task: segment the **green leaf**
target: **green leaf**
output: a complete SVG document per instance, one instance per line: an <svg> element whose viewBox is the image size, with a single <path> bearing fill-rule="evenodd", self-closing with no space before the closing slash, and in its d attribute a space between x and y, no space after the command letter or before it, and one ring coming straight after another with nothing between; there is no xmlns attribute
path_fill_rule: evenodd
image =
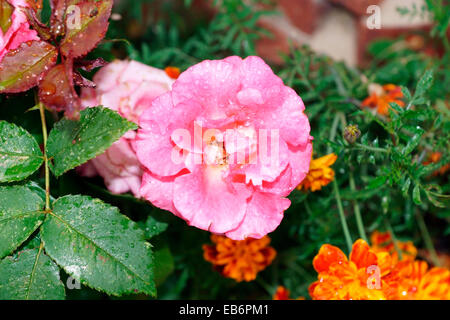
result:
<svg viewBox="0 0 450 320"><path fill-rule="evenodd" d="M414 203L418 204L418 205L422 203L421 198L420 191L420 187L419 185L415 185L414 189L413 190L413 199Z"/></svg>
<svg viewBox="0 0 450 320"><path fill-rule="evenodd" d="M40 197L24 186L0 186L0 259L10 254L24 242L41 224L44 218L44 202Z"/></svg>
<svg viewBox="0 0 450 320"><path fill-rule="evenodd" d="M402 113L404 112L404 109L397 104L398 103L392 102L388 104L390 105L390 107L394 110L401 114Z"/></svg>
<svg viewBox="0 0 450 320"><path fill-rule="evenodd" d="M403 149L402 151L403 155L407 155L411 153L419 144L423 134L424 134L425 131L419 127L417 127L415 131L415 134L409 140L407 144Z"/></svg>
<svg viewBox="0 0 450 320"><path fill-rule="evenodd" d="M431 70L427 70L423 75L419 81L417 85L416 90L414 97L415 103L418 103L415 98L418 98L425 94L430 88L433 82L433 71Z"/></svg>
<svg viewBox="0 0 450 320"><path fill-rule="evenodd" d="M446 207L443 203L439 201L430 193L425 191L427 197L430 202L435 206L441 208L446 208Z"/></svg>
<svg viewBox="0 0 450 320"><path fill-rule="evenodd" d="M365 155L364 152L360 152L357 154L357 158L356 159L358 164L361 164L362 160L363 160Z"/></svg>
<svg viewBox="0 0 450 320"><path fill-rule="evenodd" d="M153 273L154 264L151 246L145 239L144 233L137 224L120 214L118 209L102 202L102 201L85 196L65 196L55 201L53 212L46 220L41 229L41 234L47 254L57 262L70 275L84 284L112 295L119 295L135 293L144 293L154 296L156 292Z"/></svg>
<svg viewBox="0 0 450 320"><path fill-rule="evenodd" d="M27 240L18 250L22 250L37 249L40 247L41 243L41 238L39 233L36 233L36 234Z"/></svg>
<svg viewBox="0 0 450 320"><path fill-rule="evenodd" d="M59 269L55 263L39 249L24 250L16 257L8 257L0 262L0 300L63 300L65 297L65 291L64 286L60 279L59 273Z"/></svg>
<svg viewBox="0 0 450 320"><path fill-rule="evenodd" d="M38 144L31 134L21 127L9 123L5 121L0 121L0 182L20 181L26 178L36 171L41 165L43 161L43 157Z"/></svg>
<svg viewBox="0 0 450 320"><path fill-rule="evenodd" d="M37 183L33 181L28 181L22 184L21 184L29 189L37 195L44 201L45 201L46 197L46 192L44 188L42 187ZM56 199L50 195L50 204Z"/></svg>
<svg viewBox="0 0 450 320"><path fill-rule="evenodd" d="M169 275L173 272L174 268L174 260L169 248L165 246L160 249L155 251L154 256L155 254L155 280L157 286L163 283Z"/></svg>
<svg viewBox="0 0 450 320"><path fill-rule="evenodd" d="M379 176L373 179L372 179L367 188L370 190L373 189L375 189L381 186L386 182L388 177L386 176Z"/></svg>
<svg viewBox="0 0 450 320"><path fill-rule="evenodd" d="M157 220L151 216L150 215L144 225L146 237L149 239L160 234L165 231L168 227L168 223L162 222L161 222Z"/></svg>
<svg viewBox="0 0 450 320"><path fill-rule="evenodd" d="M401 86L401 91L403 95L407 101L410 101L412 98L411 94L408 88L404 86Z"/></svg>
<svg viewBox="0 0 450 320"><path fill-rule="evenodd" d="M411 182L411 180L412 179L408 178L403 185L401 190L404 197L407 197Z"/></svg>
<svg viewBox="0 0 450 320"><path fill-rule="evenodd" d="M137 129L137 125L128 121L113 110L101 107L84 109L81 113L81 117L79 121L64 119L57 123L49 135L47 147L47 156L52 159L52 170L56 176L60 176L67 171L80 165L102 153L124 134L128 131Z"/></svg>

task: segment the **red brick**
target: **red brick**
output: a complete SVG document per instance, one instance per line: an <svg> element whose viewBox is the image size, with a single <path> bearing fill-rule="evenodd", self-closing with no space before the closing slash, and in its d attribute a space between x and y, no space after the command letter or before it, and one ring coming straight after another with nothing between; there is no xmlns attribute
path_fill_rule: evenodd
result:
<svg viewBox="0 0 450 320"><path fill-rule="evenodd" d="M259 39L256 43L256 50L258 55L264 59L276 64L282 64L283 62L282 58L280 57L280 53L289 53L289 42L286 33L282 30L265 21L259 21L258 25L265 29L269 31L272 35L271 37L265 36Z"/></svg>
<svg viewBox="0 0 450 320"><path fill-rule="evenodd" d="M345 7L347 9L354 14L358 16L363 16L367 14L367 8L371 5L377 5L381 4L384 0L327 0L331 3Z"/></svg>
<svg viewBox="0 0 450 320"><path fill-rule="evenodd" d="M358 50L357 54L358 60L358 65L363 66L369 62L371 58L367 53L367 49L368 45L378 39L396 39L404 35L406 39L408 35L419 34L429 34L430 30L431 30L429 25L422 26L408 27L384 27L380 29L368 29L366 26L366 19L362 18L359 24L358 31ZM408 45L406 42L404 46Z"/></svg>
<svg viewBox="0 0 450 320"><path fill-rule="evenodd" d="M283 13L287 16L293 25L294 25L302 31L307 33L312 34L317 26L327 7L326 1L322 0L277 0L278 6Z"/></svg>

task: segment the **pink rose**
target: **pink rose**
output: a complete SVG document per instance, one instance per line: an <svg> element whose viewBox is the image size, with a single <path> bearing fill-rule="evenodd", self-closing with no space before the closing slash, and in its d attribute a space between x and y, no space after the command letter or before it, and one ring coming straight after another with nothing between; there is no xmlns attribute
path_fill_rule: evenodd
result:
<svg viewBox="0 0 450 320"><path fill-rule="evenodd" d="M3 58L9 51L16 49L24 42L35 40L39 40L36 30L31 30L26 16L24 12L23 13L23 8L28 7L27 0L7 0L2 9L7 11L4 13L8 14L8 2L11 6L12 13L7 23L8 28L5 32L0 26L0 62Z"/></svg>
<svg viewBox="0 0 450 320"><path fill-rule="evenodd" d="M145 168L140 194L155 205L172 213L187 221L189 225L218 234L223 234L235 240L241 240L247 237L260 238L277 228L283 217L283 213L291 204L286 197L305 177L308 171L312 150L309 121L304 113L304 104L295 91L285 85L259 57L249 57L244 60L238 57L230 57L223 60L204 61L188 69L175 82L171 91L154 100L151 107L145 110L139 120L140 128L136 137L137 157Z"/></svg>
<svg viewBox="0 0 450 320"><path fill-rule="evenodd" d="M104 67L94 76L93 80L97 85L96 89L84 88L81 95L83 107L91 107L101 105L117 111L122 116L136 123L143 110L149 107L155 98L171 89L173 81L164 71L133 61L115 61ZM140 191L142 172L141 166L136 156L134 145L135 131L129 131L106 151L79 168L79 172L85 176L93 176L97 174L103 177L107 188L113 193L119 194L131 191L136 197L140 197Z"/></svg>

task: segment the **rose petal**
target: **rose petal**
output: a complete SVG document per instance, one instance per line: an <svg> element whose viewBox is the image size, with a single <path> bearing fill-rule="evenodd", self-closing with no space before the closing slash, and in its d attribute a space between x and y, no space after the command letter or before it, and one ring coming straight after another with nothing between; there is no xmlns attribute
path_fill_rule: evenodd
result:
<svg viewBox="0 0 450 320"><path fill-rule="evenodd" d="M248 205L244 220L239 227L232 231L226 233L227 236L234 240L243 240L248 237L259 239L263 237L277 228L283 218L283 212L290 206L291 200L267 193L255 192L252 197Z"/></svg>

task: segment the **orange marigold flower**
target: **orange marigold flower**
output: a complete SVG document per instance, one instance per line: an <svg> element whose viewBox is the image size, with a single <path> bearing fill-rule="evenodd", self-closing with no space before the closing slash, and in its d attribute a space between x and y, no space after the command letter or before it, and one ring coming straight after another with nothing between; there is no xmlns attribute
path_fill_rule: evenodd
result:
<svg viewBox="0 0 450 320"><path fill-rule="evenodd" d="M349 260L339 248L326 244L322 246L318 254L313 261L313 265L318 274L318 280L311 285L309 289L310 294L313 299L332 300L363 299L416 300L450 300L450 270L443 268L435 268L429 269L427 263L423 261L416 261L411 257L394 264L388 250L377 251L372 248L364 241L360 239L354 243ZM382 233L371 235L377 246L391 239Z"/></svg>
<svg viewBox="0 0 450 320"><path fill-rule="evenodd" d="M396 102L399 106L404 107L405 103L399 99L403 98L403 94L400 87L393 84L389 84L381 86L377 84L372 84L369 88L369 96L362 102L362 106L373 108L377 108L377 112L382 115L388 115L388 111L390 107L388 103Z"/></svg>
<svg viewBox="0 0 450 320"><path fill-rule="evenodd" d="M273 300L290 300L290 291L286 288L282 286L278 286L278 287L274 295L273 296Z"/></svg>
<svg viewBox="0 0 450 320"><path fill-rule="evenodd" d="M391 255L392 259L392 264L395 265L399 260L398 254L393 241L389 232L380 232L376 231L371 234L371 242L372 244L371 249L376 252L380 252L387 251ZM417 255L417 249L411 241L403 242L397 240L397 248L401 251L402 255L402 261L414 261Z"/></svg>
<svg viewBox="0 0 450 320"><path fill-rule="evenodd" d="M276 250L269 246L271 240L267 235L261 239L254 239L250 238L240 241L233 240L223 236L217 235L211 235L212 245L203 245L204 255L205 260L212 263L217 270L224 276L235 280L239 282L244 281L251 281L255 279L258 273L270 265L276 256Z"/></svg>
<svg viewBox="0 0 450 320"><path fill-rule="evenodd" d="M333 169L329 167L334 164L337 159L337 155L333 153L316 159L311 160L309 172L301 184L296 188L299 190L309 190L313 191L321 190L323 186L327 185L333 181L335 173Z"/></svg>
<svg viewBox="0 0 450 320"><path fill-rule="evenodd" d="M430 269L425 261L403 261L398 263L394 270L384 279L390 285L391 289L387 295L389 299L398 300L450 300L450 271L444 268L439 268L437 267Z"/></svg>
<svg viewBox="0 0 450 320"><path fill-rule="evenodd" d="M290 291L286 288L283 286L278 286L278 287L274 295L273 296L273 300L292 300L290 297ZM305 298L303 297L299 297L295 300L305 300Z"/></svg>
<svg viewBox="0 0 450 320"><path fill-rule="evenodd" d="M390 255L386 252L375 253L364 240L360 239L354 243L350 257L350 259L337 247L327 244L323 245L320 249L318 254L313 261L313 265L318 274L318 281L314 282L309 289L310 296L314 299L319 300L381 300L386 299L384 290L388 288L387 284L382 280L383 276L389 273L391 266Z"/></svg>
<svg viewBox="0 0 450 320"><path fill-rule="evenodd" d="M166 73L169 77L173 79L177 79L181 73L179 68L171 66L169 66L164 69Z"/></svg>
<svg viewBox="0 0 450 320"><path fill-rule="evenodd" d="M427 160L428 161L423 162L424 165L428 165L433 163L437 163L441 160L442 154L441 152L434 152L430 154ZM450 168L450 163L448 163L444 165L439 169L434 172L433 175L437 176L438 175L444 175Z"/></svg>

